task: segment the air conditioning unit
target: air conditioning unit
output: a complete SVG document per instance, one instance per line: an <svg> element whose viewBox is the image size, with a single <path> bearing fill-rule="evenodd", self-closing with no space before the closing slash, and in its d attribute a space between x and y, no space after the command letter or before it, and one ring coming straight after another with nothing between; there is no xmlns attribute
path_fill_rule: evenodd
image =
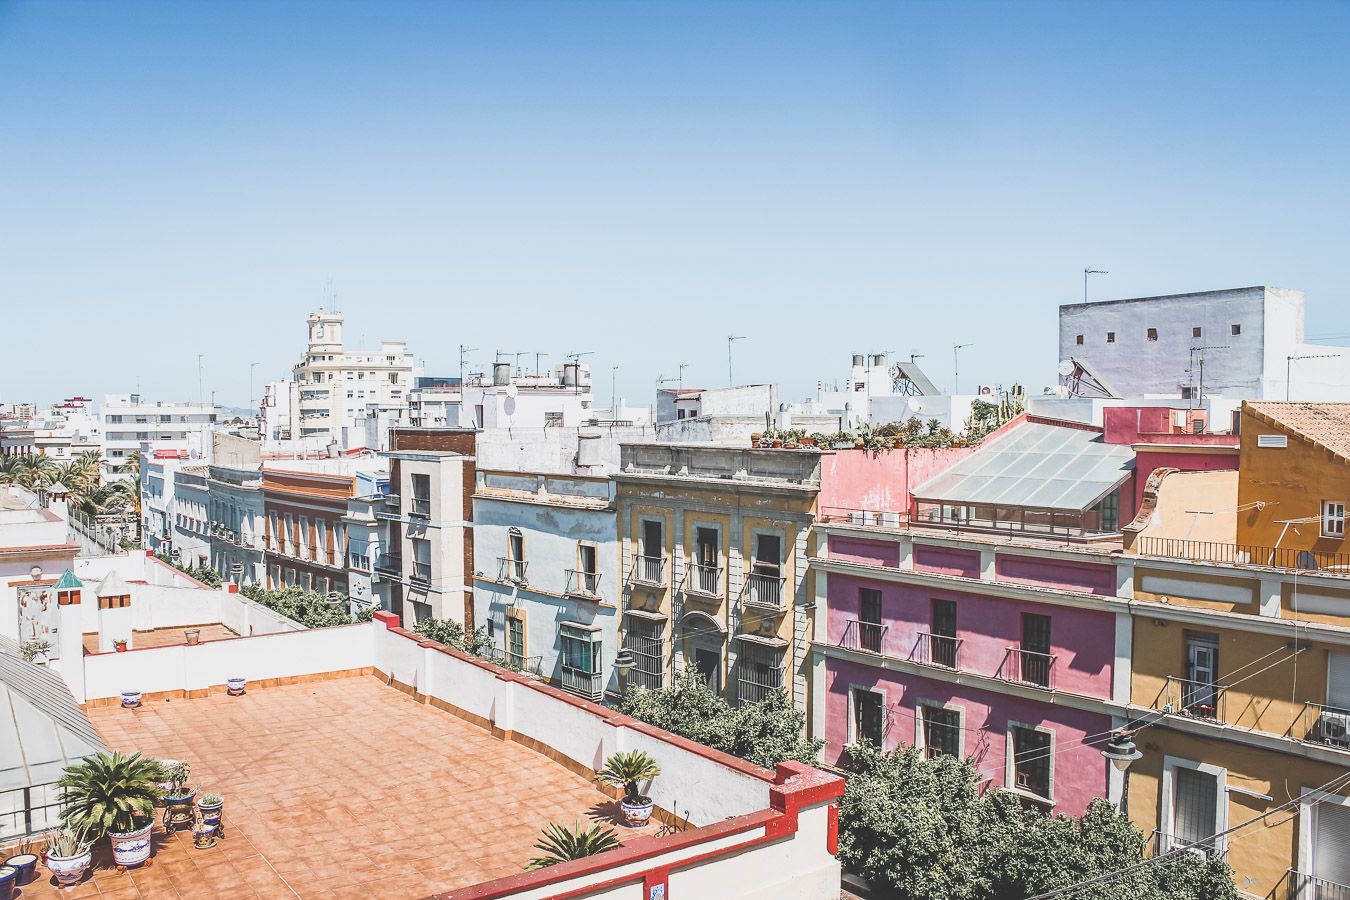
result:
<svg viewBox="0 0 1350 900"><path fill-rule="evenodd" d="M1325 743L1346 747L1350 747L1350 713L1339 711L1323 710L1318 721L1319 734Z"/></svg>

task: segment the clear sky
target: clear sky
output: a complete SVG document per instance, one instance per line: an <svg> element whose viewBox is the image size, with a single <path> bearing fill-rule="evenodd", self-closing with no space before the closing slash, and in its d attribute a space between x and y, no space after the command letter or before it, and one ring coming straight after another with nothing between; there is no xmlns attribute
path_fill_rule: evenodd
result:
<svg viewBox="0 0 1350 900"><path fill-rule="evenodd" d="M850 352L917 352L938 385L950 386L953 343L963 342L962 384L1054 381L1057 304L1081 298L1084 266L1111 270L1092 284L1097 299L1267 283L1307 291L1309 336L1350 335L1350 3L1038 3L252 2L0 2L0 402L135 390L157 399L196 399L198 353L205 354L205 388L225 404L245 404L253 360L259 380L281 378L304 349L304 318L333 286L351 341L405 338L431 374L456 374L461 342L481 369L496 351L590 352L599 402L608 402L612 365L623 397L647 404L657 376L686 363L685 386L724 386L728 332L749 337L735 348L737 381L778 381L790 400L846 373Z"/></svg>

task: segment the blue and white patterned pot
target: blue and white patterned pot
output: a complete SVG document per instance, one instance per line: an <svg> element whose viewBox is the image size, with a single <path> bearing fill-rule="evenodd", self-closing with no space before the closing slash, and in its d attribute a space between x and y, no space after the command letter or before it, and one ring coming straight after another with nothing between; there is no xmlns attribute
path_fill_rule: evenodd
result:
<svg viewBox="0 0 1350 900"><path fill-rule="evenodd" d="M140 706L142 701L142 691L122 691L120 695L122 708L135 708Z"/></svg>
<svg viewBox="0 0 1350 900"><path fill-rule="evenodd" d="M198 802L198 809L205 824L213 827L219 825L222 815L223 807L223 803L210 806Z"/></svg>
<svg viewBox="0 0 1350 900"><path fill-rule="evenodd" d="M123 833L109 832L115 865L122 867L131 867L141 865L151 856L153 822L135 831Z"/></svg>
<svg viewBox="0 0 1350 900"><path fill-rule="evenodd" d="M245 692L246 678L227 678L227 694L234 696L242 695Z"/></svg>
<svg viewBox="0 0 1350 900"><path fill-rule="evenodd" d="M642 797L640 802L634 803L625 799L620 801L620 806L629 825L633 827L640 827L646 825L650 820L654 804L650 797Z"/></svg>
<svg viewBox="0 0 1350 900"><path fill-rule="evenodd" d="M61 857L48 853L46 857L46 865L56 879L59 885L64 887L80 883L91 864L92 856L92 848L86 848L82 853L68 857Z"/></svg>
<svg viewBox="0 0 1350 900"><path fill-rule="evenodd" d="M36 854L26 853L12 856L4 860L4 865L10 866L18 870L16 885L22 886L32 881L35 874L38 858Z"/></svg>

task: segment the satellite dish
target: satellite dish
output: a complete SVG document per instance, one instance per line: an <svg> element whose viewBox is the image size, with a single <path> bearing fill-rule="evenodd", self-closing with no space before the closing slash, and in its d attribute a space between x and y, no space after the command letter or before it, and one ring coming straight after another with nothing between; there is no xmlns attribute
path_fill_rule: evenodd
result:
<svg viewBox="0 0 1350 900"><path fill-rule="evenodd" d="M1058 374L1062 376L1068 376L1072 374L1076 367L1074 362L1070 359L1065 359L1060 361L1057 368Z"/></svg>
<svg viewBox="0 0 1350 900"><path fill-rule="evenodd" d="M903 375L903 371L899 365L895 364L890 367L889 372L890 376L894 379L900 379Z"/></svg>
<svg viewBox="0 0 1350 900"><path fill-rule="evenodd" d="M510 398L515 398L518 393L518 387L513 383L506 385L504 393Z"/></svg>

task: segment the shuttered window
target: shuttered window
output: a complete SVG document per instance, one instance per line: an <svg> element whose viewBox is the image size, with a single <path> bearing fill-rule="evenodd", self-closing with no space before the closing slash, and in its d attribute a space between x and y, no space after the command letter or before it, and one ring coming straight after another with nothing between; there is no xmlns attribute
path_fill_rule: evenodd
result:
<svg viewBox="0 0 1350 900"><path fill-rule="evenodd" d="M1344 710L1350 710L1350 652L1329 652L1328 664L1327 705Z"/></svg>
<svg viewBox="0 0 1350 900"><path fill-rule="evenodd" d="M1218 779L1215 775L1189 768L1177 767L1173 769L1173 791L1174 799L1172 832L1175 844L1186 845L1211 837L1217 832Z"/></svg>
<svg viewBox="0 0 1350 900"><path fill-rule="evenodd" d="M1313 873L1315 877L1341 885L1350 885L1350 807L1323 801L1315 807L1315 816L1313 858Z"/></svg>

